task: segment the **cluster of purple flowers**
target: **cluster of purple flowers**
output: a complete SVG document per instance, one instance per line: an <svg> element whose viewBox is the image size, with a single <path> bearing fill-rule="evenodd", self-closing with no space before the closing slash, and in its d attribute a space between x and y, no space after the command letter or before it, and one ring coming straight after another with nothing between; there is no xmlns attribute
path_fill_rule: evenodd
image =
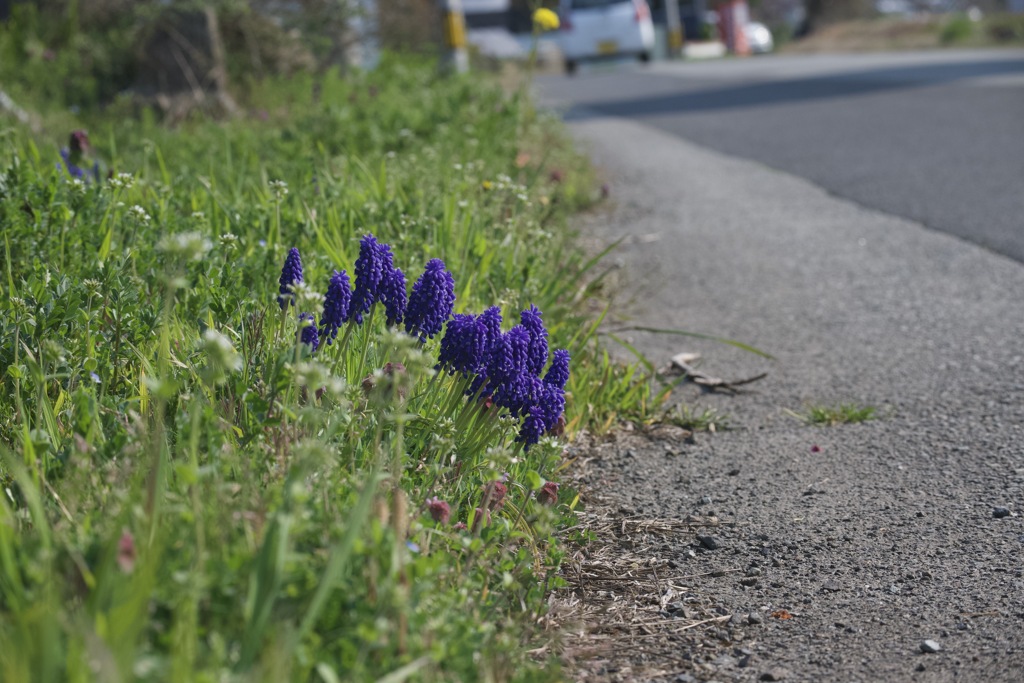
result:
<svg viewBox="0 0 1024 683"><path fill-rule="evenodd" d="M77 130L71 133L68 147L60 150L60 154L62 162L57 164L57 170L65 171L73 178L88 182L100 183L100 167L98 161L94 161L91 167L87 167L88 161L85 156L89 153L90 145L87 133L83 130Z"/></svg>
<svg viewBox="0 0 1024 683"><path fill-rule="evenodd" d="M401 269L395 267L391 247L369 234L361 239L359 256L355 263L355 284L354 289L345 270L335 271L329 281L318 326L312 313L302 313L299 318L312 322L303 329L302 341L316 351L321 341L330 346L336 338L341 325L349 321L362 324L365 316L377 302L383 305L388 326L396 326L404 322L406 331L424 341L437 335L451 316L455 300L455 280L440 259L432 259L421 276L413 285L411 294L407 293L406 277ZM303 282L302 262L298 249L293 247L289 251L280 276L278 302L283 311L294 301L294 287Z"/></svg>
<svg viewBox="0 0 1024 683"><path fill-rule="evenodd" d="M384 305L387 326L403 324L406 332L424 342L445 331L440 343L438 368L471 380L468 394L488 400L523 421L517 438L527 449L543 435L557 428L565 407L564 389L569 378L569 352L555 349L549 361L548 334L539 309L533 305L520 313L520 323L503 333L501 310L492 306L478 315L452 314L455 301L455 281L441 259L432 259L407 294L405 274L395 265L391 247L368 234L362 238L355 266L355 285L352 289L346 270L334 271L327 288L318 326L314 314L303 312L299 317L305 323L300 338L314 353L321 344L331 345L343 323L361 324L376 302ZM303 281L303 270L298 248L290 249L281 273L278 303L284 311L294 300L294 287Z"/></svg>
<svg viewBox="0 0 1024 683"><path fill-rule="evenodd" d="M569 352L562 349L553 352L550 366L541 378L544 368L548 366L548 335L539 310L533 305L521 312L521 323L502 333L500 310L493 306L478 316L458 314L449 322L441 344L438 367L452 374L458 373L472 380L470 394L489 398L495 405L507 409L512 416L524 418L516 441L523 443L527 449L538 441L543 434L556 428L565 408L564 388L569 378Z"/></svg>

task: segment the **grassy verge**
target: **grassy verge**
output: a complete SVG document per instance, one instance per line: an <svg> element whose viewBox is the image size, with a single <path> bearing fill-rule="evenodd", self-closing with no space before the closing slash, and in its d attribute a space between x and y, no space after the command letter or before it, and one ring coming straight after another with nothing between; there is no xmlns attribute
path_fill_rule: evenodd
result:
<svg viewBox="0 0 1024 683"><path fill-rule="evenodd" d="M839 51L865 52L872 51L937 49L947 47L983 48L996 47L1024 47L1024 18L1019 15L994 13L973 21L964 14L953 14L908 18L880 18L845 21L825 26L805 38L787 42L779 50L783 52L796 53Z"/></svg>
<svg viewBox="0 0 1024 683"><path fill-rule="evenodd" d="M390 61L373 74L269 82L253 92L250 117L223 124L197 120L172 130L110 110L84 121L103 166L98 182L71 178L61 164L55 139L8 130L0 193L4 259L0 305L0 479L0 679L7 681L556 680L557 666L525 654L548 638L538 625L561 558L556 529L575 504L575 494L554 484L562 447L553 433L598 424L615 402L636 392L591 344L598 322L580 313L601 282L564 227L567 213L590 199L594 182L555 124L536 115L528 102L475 80L436 80L430 67ZM349 311L333 339L324 299L335 271L342 271L369 307ZM446 339L435 323L499 306L504 333ZM401 293L374 280L375 266L394 277L393 265L406 274ZM553 350L566 349L574 360L566 383ZM443 291L450 274L455 296L450 312ZM297 285L295 255L301 258L303 285Z"/></svg>

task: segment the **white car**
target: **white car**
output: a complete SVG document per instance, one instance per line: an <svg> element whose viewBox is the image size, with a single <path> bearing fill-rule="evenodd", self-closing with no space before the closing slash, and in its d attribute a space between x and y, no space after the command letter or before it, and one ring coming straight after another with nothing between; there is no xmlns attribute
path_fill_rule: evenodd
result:
<svg viewBox="0 0 1024 683"><path fill-rule="evenodd" d="M567 73L573 74L581 61L611 57L632 56L645 62L649 60L655 44L654 28L647 0L562 0L559 10L560 28L557 42L564 56Z"/></svg>
<svg viewBox="0 0 1024 683"><path fill-rule="evenodd" d="M772 33L765 25L757 22L750 22L744 25L745 38L752 54L764 54L772 52L774 45Z"/></svg>

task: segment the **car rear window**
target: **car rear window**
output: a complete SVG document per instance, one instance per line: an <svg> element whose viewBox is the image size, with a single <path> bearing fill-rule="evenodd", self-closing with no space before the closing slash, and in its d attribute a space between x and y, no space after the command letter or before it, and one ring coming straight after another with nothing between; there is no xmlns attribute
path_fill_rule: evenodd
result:
<svg viewBox="0 0 1024 683"><path fill-rule="evenodd" d="M600 8L615 4L628 3L633 1L631 0L570 0L570 9L585 9Z"/></svg>

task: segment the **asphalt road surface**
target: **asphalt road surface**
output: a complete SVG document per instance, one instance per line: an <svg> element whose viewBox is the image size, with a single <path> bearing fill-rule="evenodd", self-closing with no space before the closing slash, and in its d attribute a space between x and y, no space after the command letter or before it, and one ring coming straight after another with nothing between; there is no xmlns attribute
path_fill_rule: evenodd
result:
<svg viewBox="0 0 1024 683"><path fill-rule="evenodd" d="M660 63L649 66L596 66L573 78L548 76L537 80L543 99L567 111L568 120L581 120L597 114L625 117L717 151L753 160L810 180L833 194L969 240L1024 262L1024 50L992 50L888 54L810 56L775 56L707 62Z"/></svg>
<svg viewBox="0 0 1024 683"><path fill-rule="evenodd" d="M692 442L671 433L620 433L577 458L589 464L588 487L617 500L600 508L636 520L674 520L713 514L725 522L707 543L691 531L612 538L635 565L657 568L658 591L638 598L636 613L574 670L576 680L592 682L667 681L1020 682L1024 664L1024 271L1021 243L1022 73L1012 53L943 55L731 61L623 72L591 72L573 80L547 79L547 93L588 105L571 110L570 127L608 180L610 199L580 219L581 235L597 248L622 239L612 257L620 266L601 283L618 297L610 326L660 368L679 352L698 352L701 371L729 381L769 373L736 396L703 393L686 383L674 391L687 405L727 415L729 429L696 434ZM807 425L797 415L840 403L877 408L877 420L825 427ZM702 339L630 329L665 328L718 335L752 344L774 356L771 360ZM1014 255L1017 260L934 229L941 223Z"/></svg>

